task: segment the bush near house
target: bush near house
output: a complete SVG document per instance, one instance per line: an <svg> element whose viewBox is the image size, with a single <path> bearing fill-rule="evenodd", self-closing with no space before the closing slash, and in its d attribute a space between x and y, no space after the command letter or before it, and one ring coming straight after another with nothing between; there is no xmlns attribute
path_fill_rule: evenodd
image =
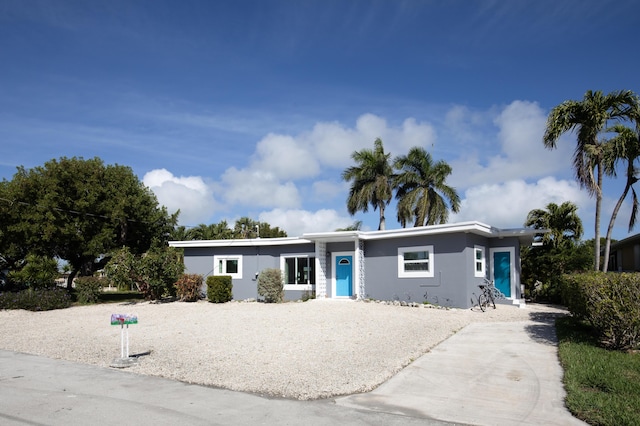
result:
<svg viewBox="0 0 640 426"><path fill-rule="evenodd" d="M71 297L66 289L57 288L53 288L33 289L32 288L17 292L8 292L0 293L0 309L23 309L33 311L43 311L67 308L71 305Z"/></svg>
<svg viewBox="0 0 640 426"><path fill-rule="evenodd" d="M103 287L108 286L107 279L91 276L79 277L75 280L75 289L77 301L81 304L90 304L97 303L100 299L100 295L102 292Z"/></svg>
<svg viewBox="0 0 640 426"><path fill-rule="evenodd" d="M562 276L562 293L565 304L576 319L585 321L592 326L597 333L601 342L607 347L613 349L632 349L640 347L640 274L628 273L612 273L591 272Z"/></svg>
<svg viewBox="0 0 640 426"><path fill-rule="evenodd" d="M228 302L232 300L232 276L209 276L206 281L207 285L207 296L210 302L215 303L224 303Z"/></svg>
<svg viewBox="0 0 640 426"><path fill-rule="evenodd" d="M194 302L200 299L200 293L203 281L203 275L197 274L184 274L176 281L175 285L176 291L181 301L190 302Z"/></svg>
<svg viewBox="0 0 640 426"><path fill-rule="evenodd" d="M266 303L279 303L283 301L284 295L284 281L281 269L269 268L263 270L259 275L257 280L258 294L263 297Z"/></svg>

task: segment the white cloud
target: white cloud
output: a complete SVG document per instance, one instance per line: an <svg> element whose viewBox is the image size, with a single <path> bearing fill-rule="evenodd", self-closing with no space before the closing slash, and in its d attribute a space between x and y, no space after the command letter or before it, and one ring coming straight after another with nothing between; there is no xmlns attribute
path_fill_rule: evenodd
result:
<svg viewBox="0 0 640 426"><path fill-rule="evenodd" d="M314 182L312 186L313 192L313 196L315 201L328 201L336 199L336 197L345 193L348 189L348 184L345 182L340 182L324 180Z"/></svg>
<svg viewBox="0 0 640 426"><path fill-rule="evenodd" d="M485 153L476 150L465 153L450 162L453 169L450 184L457 187L465 188L480 182L487 184L503 182L515 179L524 179L552 175L559 172L563 175L568 175L573 147L570 143L561 143L556 150L549 150L544 147L543 136L546 124L546 115L536 102L514 101L502 110L494 119L494 124L499 128L496 138L496 149L487 148Z"/></svg>
<svg viewBox="0 0 640 426"><path fill-rule="evenodd" d="M214 212L216 205L211 187L206 184L202 178L197 176L181 177L177 177L165 169L155 169L145 174L143 178L143 183L152 190L158 199L160 204L166 206L170 214L180 209L179 222L182 224L189 225L202 223L206 223Z"/></svg>
<svg viewBox="0 0 640 426"><path fill-rule="evenodd" d="M353 218L346 216L339 216L335 210L328 209L324 209L313 212L302 210L290 210L278 208L267 212L261 212L258 219L262 222L267 222L272 226L276 226L286 231L289 236L300 236L305 233L332 231L339 228L344 228L354 223Z"/></svg>
<svg viewBox="0 0 640 426"><path fill-rule="evenodd" d="M290 136L273 134L269 134L258 143L256 149L252 169L271 172L277 179L292 179L308 177L318 175L320 168L313 153L308 150L308 145L300 142Z"/></svg>
<svg viewBox="0 0 640 426"><path fill-rule="evenodd" d="M589 203L589 199L586 193L580 190L574 181L558 180L553 177L546 177L534 183L528 183L523 180L515 180L494 184L484 184L472 187L465 191L461 206L460 213L450 216L451 221L462 221L477 220L501 228L507 228L522 227L530 210L544 208L551 202L558 204L567 201L573 202L580 207Z"/></svg>
<svg viewBox="0 0 640 426"><path fill-rule="evenodd" d="M257 169L255 170L229 168L224 173L222 177L223 186L225 189L225 201L232 206L274 207L291 208L299 207L301 201L297 188L294 183L290 182L280 183L276 176L271 172Z"/></svg>

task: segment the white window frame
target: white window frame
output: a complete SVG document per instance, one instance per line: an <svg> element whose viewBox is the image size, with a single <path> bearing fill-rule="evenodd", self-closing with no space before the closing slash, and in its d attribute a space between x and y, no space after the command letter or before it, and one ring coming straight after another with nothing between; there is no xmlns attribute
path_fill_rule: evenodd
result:
<svg viewBox="0 0 640 426"><path fill-rule="evenodd" d="M426 246L402 247L398 247L397 263L398 261L398 278L421 278L428 277L426 278L434 277L434 252L433 245ZM405 265L404 254L410 252L421 252L425 250L428 254L428 259L424 259L425 263L428 263L429 269L425 271L405 271Z"/></svg>
<svg viewBox="0 0 640 426"><path fill-rule="evenodd" d="M214 262L213 276L230 276L234 279L242 279L243 263L242 261L243 259L242 255L214 255ZM219 271L218 266L220 261L224 261L228 260L237 260L238 264L238 273L226 273L226 263L222 262L225 266L225 271Z"/></svg>
<svg viewBox="0 0 640 426"><path fill-rule="evenodd" d="M474 277L486 277L486 250L484 246L475 245L473 252L473 261ZM480 260L478 260L477 255L478 251L480 251L482 255ZM481 263L481 269L479 272L477 267L479 262Z"/></svg>
<svg viewBox="0 0 640 426"><path fill-rule="evenodd" d="M317 260L315 253L289 253L280 255L280 268L282 272L284 279L285 275L285 262L287 258L314 258L314 267L317 271L317 265L315 264ZM310 291L315 289L315 284L290 284L284 283L284 290L293 290Z"/></svg>

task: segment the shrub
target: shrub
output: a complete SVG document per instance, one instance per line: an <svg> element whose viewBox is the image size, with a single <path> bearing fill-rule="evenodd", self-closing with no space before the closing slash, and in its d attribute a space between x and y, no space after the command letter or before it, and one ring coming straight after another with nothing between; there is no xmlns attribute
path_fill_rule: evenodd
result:
<svg viewBox="0 0 640 426"><path fill-rule="evenodd" d="M91 276L80 277L75 280L75 288L77 301L82 304L98 303L103 287L107 284L105 279Z"/></svg>
<svg viewBox="0 0 640 426"><path fill-rule="evenodd" d="M134 256L126 246L117 252L106 266L105 271L110 280L120 289L132 289L136 286L146 299L155 300L159 299L166 295L175 295L175 289L174 284L184 271L184 266L180 252L173 247L153 246L148 252L141 256Z"/></svg>
<svg viewBox="0 0 640 426"><path fill-rule="evenodd" d="M203 281L203 276L198 274L184 274L176 281L175 286L177 293L181 301L190 302L196 301L200 298L200 294Z"/></svg>
<svg viewBox="0 0 640 426"><path fill-rule="evenodd" d="M305 290L302 294L301 299L304 303L305 302L311 299L315 299L316 298L315 291L312 290L312 291Z"/></svg>
<svg viewBox="0 0 640 426"><path fill-rule="evenodd" d="M232 298L232 276L209 276L206 281L207 285L207 295L210 302L217 303L224 303L229 302Z"/></svg>
<svg viewBox="0 0 640 426"><path fill-rule="evenodd" d="M607 346L616 349L637 348L640 344L640 274L624 273L593 273L576 274L563 277L563 295L570 312L579 319L584 319L593 326L603 343Z"/></svg>
<svg viewBox="0 0 640 426"><path fill-rule="evenodd" d="M10 292L0 293L0 309L23 309L33 311L42 311L67 308L71 305L71 298L66 289L56 288L48 288L44 289L29 289L18 292Z"/></svg>
<svg viewBox="0 0 640 426"><path fill-rule="evenodd" d="M283 301L284 295L284 282L282 272L280 269L267 268L261 271L258 277L258 294L263 297L265 302L270 303L279 303Z"/></svg>
<svg viewBox="0 0 640 426"><path fill-rule="evenodd" d="M8 277L15 287L22 288L31 288L36 289L50 287L55 285L55 279L59 276L57 260L47 257L30 254L26 256L25 262L21 269L10 272Z"/></svg>

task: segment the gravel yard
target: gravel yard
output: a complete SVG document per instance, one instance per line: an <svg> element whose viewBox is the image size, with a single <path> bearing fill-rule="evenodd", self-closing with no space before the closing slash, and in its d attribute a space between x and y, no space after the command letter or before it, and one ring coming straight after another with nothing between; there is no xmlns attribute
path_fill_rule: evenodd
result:
<svg viewBox="0 0 640 426"><path fill-rule="evenodd" d="M191 383L294 399L315 399L368 391L376 387L434 346L471 322L484 321L527 321L531 312L548 311L554 308L532 305L525 309L502 305L485 312L455 309L445 310L420 307L402 307L371 302L313 300L303 303L272 304L233 302L224 304L175 302L169 303L103 304L43 312L15 311L0 311L3 332L0 336L0 349L15 351L106 367L120 356L120 327L110 325L111 313L137 314L139 323L129 326L130 354L151 353L139 357L139 363L126 370L134 373L165 377Z"/></svg>

